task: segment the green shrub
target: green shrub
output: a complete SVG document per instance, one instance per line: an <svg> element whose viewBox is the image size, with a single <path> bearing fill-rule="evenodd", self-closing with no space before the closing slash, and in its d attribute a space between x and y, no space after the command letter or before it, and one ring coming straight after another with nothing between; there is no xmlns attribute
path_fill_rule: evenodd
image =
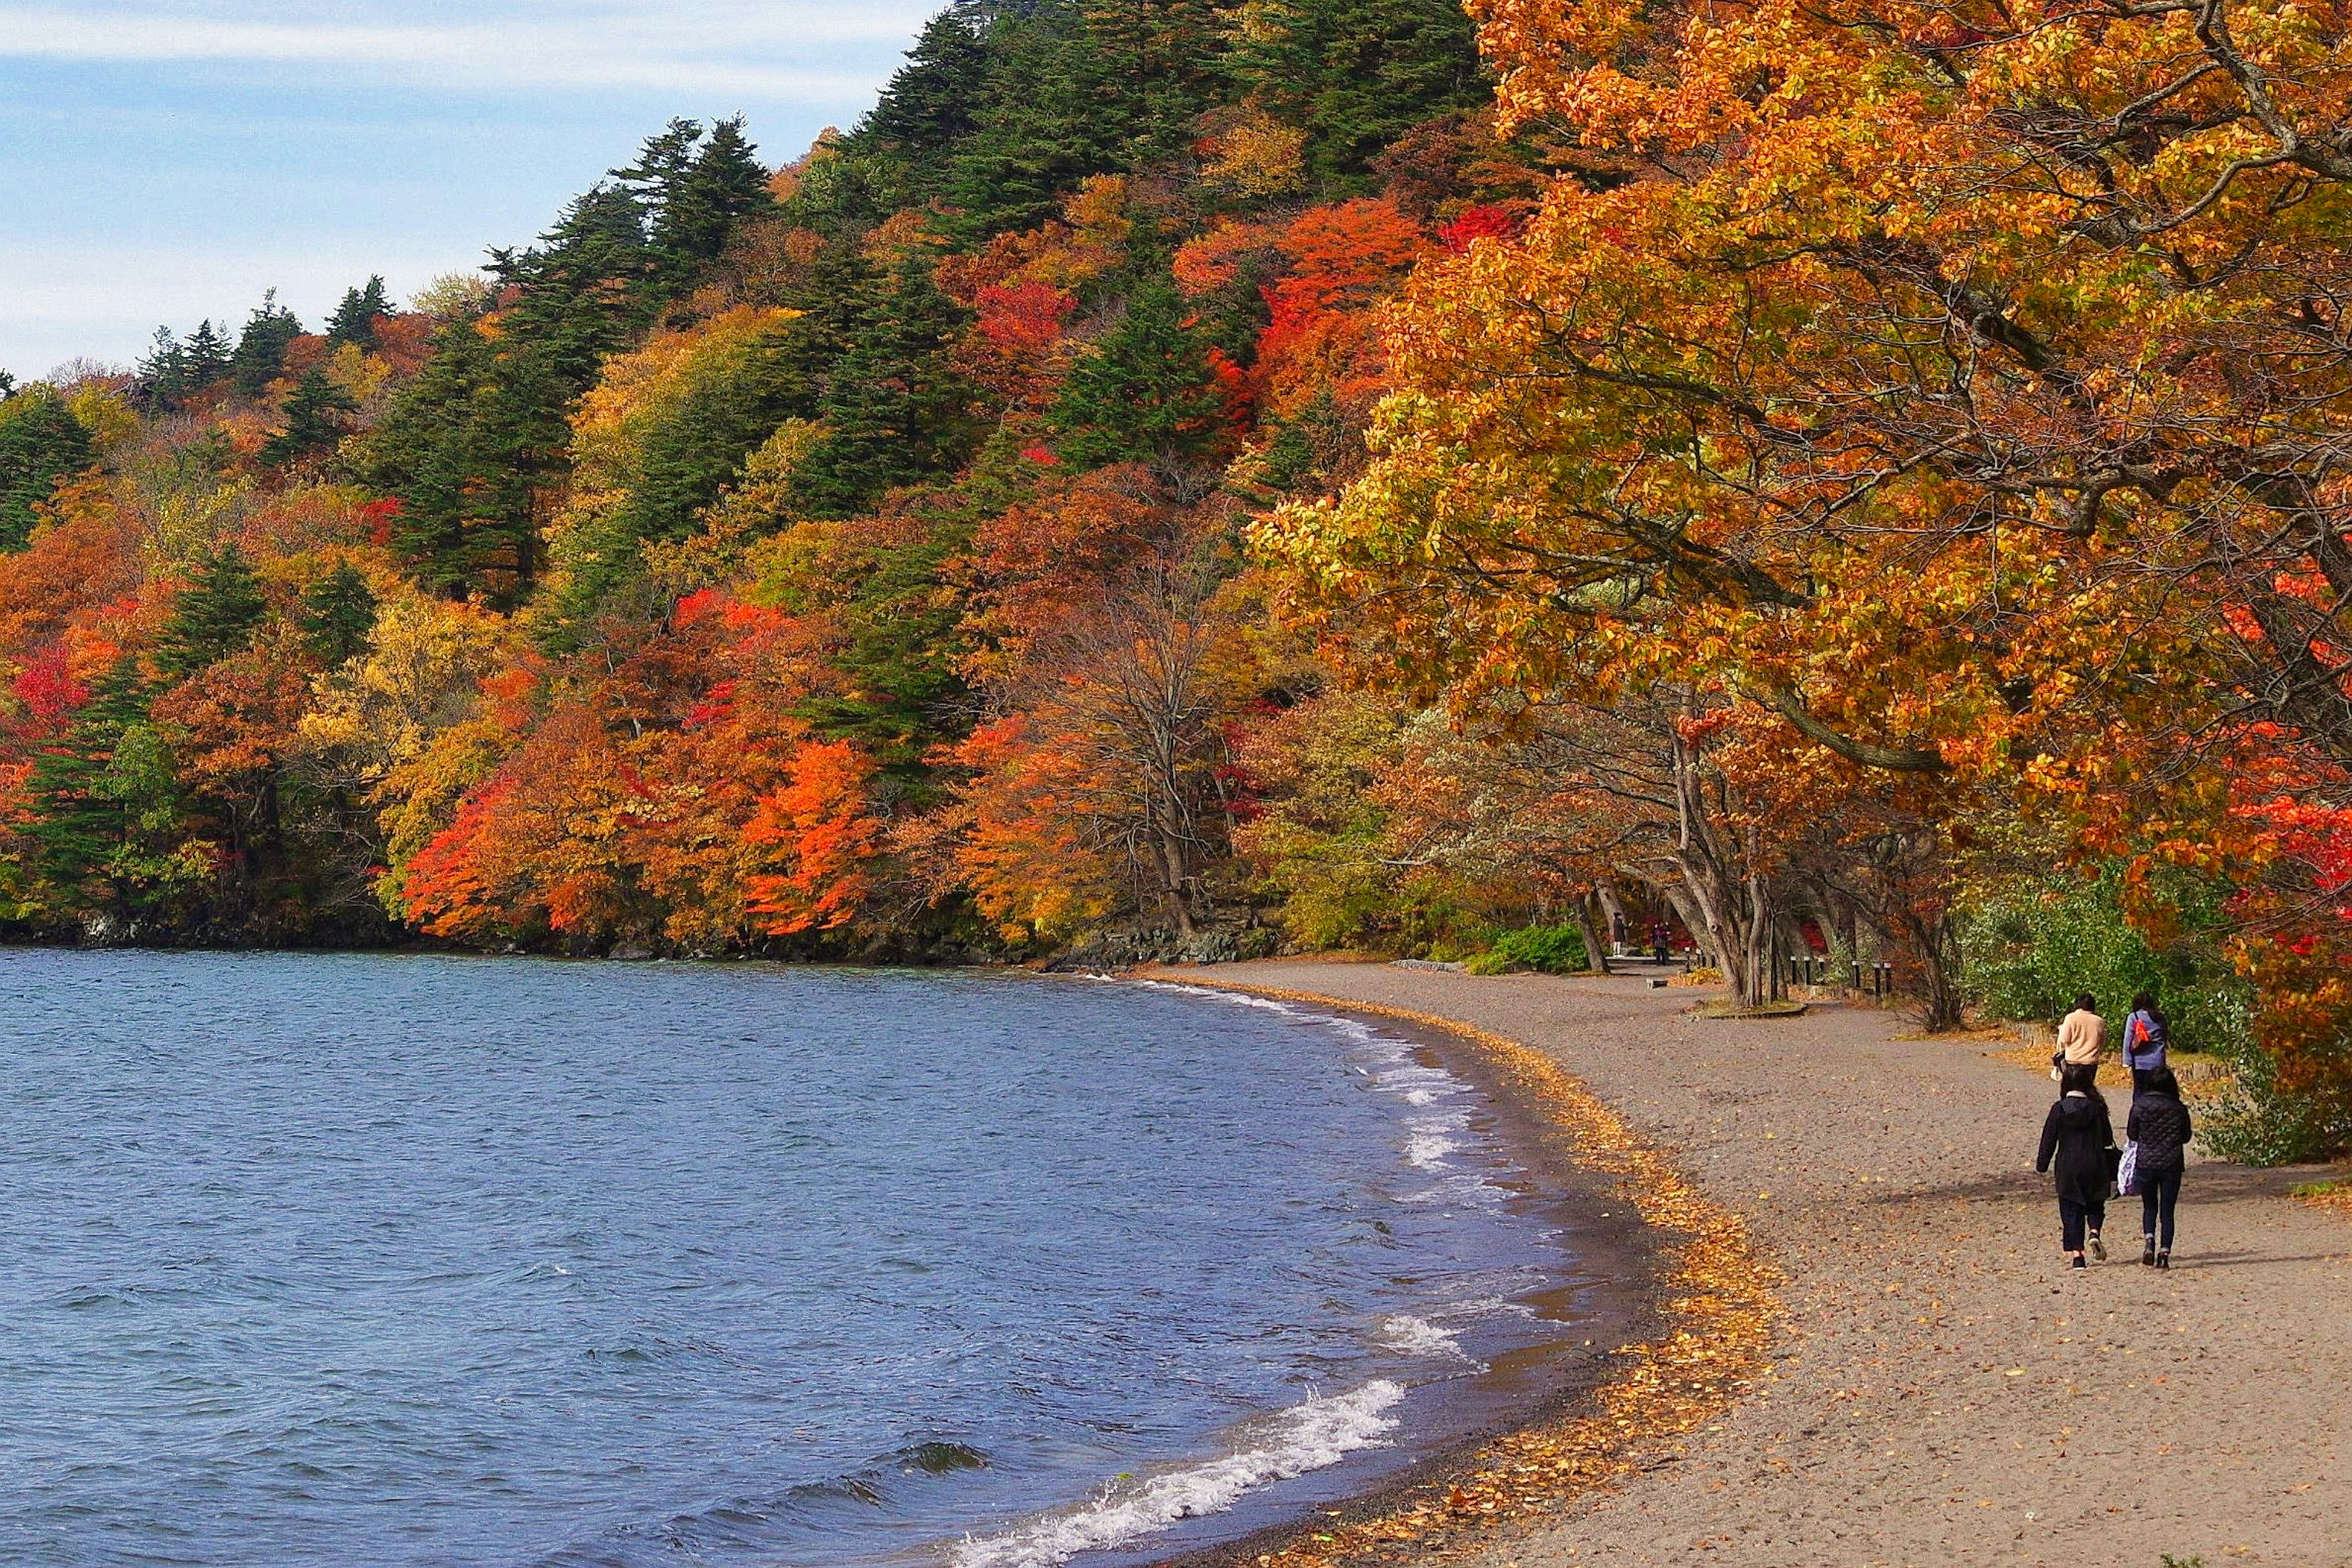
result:
<svg viewBox="0 0 2352 1568"><path fill-rule="evenodd" d="M1498 933L1486 952L1471 961L1471 973L1495 973L1520 969L1549 973L1580 973L1588 966L1583 937L1574 925L1534 926Z"/></svg>
<svg viewBox="0 0 2352 1568"><path fill-rule="evenodd" d="M2067 877L2019 879L1977 896L1961 916L1962 981L1969 1001L1992 1018L2052 1022L2070 1010L2074 994L2086 990L2097 998L2101 1011L2118 1029L2135 993L2147 991L2168 1013L2175 1051L2211 1053L2226 1062L2231 1083L2221 1097L2198 1106L2198 1139L2202 1147L2225 1158L2264 1166L2304 1159L2343 1143L2352 1130L2330 1125L2322 1111L2278 1090L2273 1060L2254 1043L2251 1023L2252 991L2222 959L2227 889L2179 876L2162 889L2179 911L2177 936L2157 944L2126 920L2119 900L2120 879L2112 873L2089 880Z"/></svg>

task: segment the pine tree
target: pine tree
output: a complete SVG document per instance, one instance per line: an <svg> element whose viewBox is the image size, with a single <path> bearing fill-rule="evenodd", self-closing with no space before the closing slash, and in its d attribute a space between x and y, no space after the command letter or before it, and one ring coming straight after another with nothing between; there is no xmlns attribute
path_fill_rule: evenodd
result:
<svg viewBox="0 0 2352 1568"><path fill-rule="evenodd" d="M97 458L89 433L52 388L37 385L0 404L0 552L24 549L39 520L35 508L52 498L59 480L90 468Z"/></svg>
<svg viewBox="0 0 2352 1568"><path fill-rule="evenodd" d="M173 855L179 793L169 767L168 752L147 721L152 693L134 658L125 657L97 682L89 701L77 712L65 735L35 756L26 783L26 814L19 831L30 845L33 868L61 912L81 913L97 908L128 922L152 891L186 874Z"/></svg>
<svg viewBox="0 0 2352 1568"><path fill-rule="evenodd" d="M973 447L972 392L950 365L949 350L964 322L961 310L935 286L932 258L919 252L904 259L887 288L873 291L851 345L832 369L820 415L829 433L795 477L794 490L814 516L849 516L890 489L934 477L958 465Z"/></svg>
<svg viewBox="0 0 2352 1568"><path fill-rule="evenodd" d="M990 31L991 65L974 117L978 129L960 140L935 176L917 173L917 188L937 194L974 237L1029 226L1054 215L1059 196L1088 175L1115 172L1122 166L1119 128L1100 111L1102 96L1118 97L1123 89L1107 80L1087 49L1083 22L1066 2L1002 17Z"/></svg>
<svg viewBox="0 0 2352 1568"><path fill-rule="evenodd" d="M743 132L743 121L739 118L719 121L688 167L663 195L652 227L651 241L667 271L668 283L675 291L689 287L723 254L738 227L748 218L772 206L765 171Z"/></svg>
<svg viewBox="0 0 2352 1568"><path fill-rule="evenodd" d="M859 144L876 147L918 166L935 159L980 128L979 111L992 63L989 19L971 7L961 6L939 14L928 23L901 67L855 134Z"/></svg>
<svg viewBox="0 0 2352 1568"><path fill-rule="evenodd" d="M188 338L184 344L184 368L187 388L192 393L206 389L226 374L232 363L233 350L226 336L207 318Z"/></svg>
<svg viewBox="0 0 2352 1568"><path fill-rule="evenodd" d="M1248 0L1228 62L1236 85L1258 106L1308 132L1308 168L1328 188L1350 189L1365 186L1371 159L1414 125L1487 102L1493 89L1478 58L1475 26L1456 0Z"/></svg>
<svg viewBox="0 0 2352 1568"><path fill-rule="evenodd" d="M612 354L632 345L655 319L662 300L642 202L625 185L607 184L575 200L538 246L527 251L493 250L491 271L517 299L499 313L495 335L472 318L454 321L441 330L427 364L395 397L387 416L353 454L363 483L402 503L392 540L424 587L456 598L479 593L505 609L527 598L536 576L539 536L547 498L569 472L570 409Z"/></svg>
<svg viewBox="0 0 2352 1568"><path fill-rule="evenodd" d="M158 327L150 350L137 366L139 395L143 405L152 412L173 411L190 390L187 376L187 353L169 327Z"/></svg>
<svg viewBox="0 0 2352 1568"><path fill-rule="evenodd" d="M380 276L372 276L363 287L348 289L328 325L326 335L331 342L353 343L363 348L373 346L376 321L392 313L384 279Z"/></svg>
<svg viewBox="0 0 2352 1568"><path fill-rule="evenodd" d="M646 210L637 195L625 186L603 184L574 201L537 247L520 254L493 250L490 269L500 285L520 290L518 301L500 313L506 336L541 356L543 370L562 386L564 403L593 383L605 357L630 346L656 316L663 299L656 285L657 260L646 242Z"/></svg>
<svg viewBox="0 0 2352 1568"><path fill-rule="evenodd" d="M267 291L263 303L254 310L228 363L236 391L247 398L260 397L266 392L269 383L281 374L287 351L303 329L292 312L278 305L275 289Z"/></svg>
<svg viewBox="0 0 2352 1568"><path fill-rule="evenodd" d="M362 574L346 561L304 593L299 626L312 654L328 668L338 668L367 648L378 618L379 602Z"/></svg>
<svg viewBox="0 0 2352 1568"><path fill-rule="evenodd" d="M171 615L159 635L152 660L167 676L184 678L247 647L267 615L268 606L258 580L240 548L232 541L197 557L192 580L176 595Z"/></svg>
<svg viewBox="0 0 2352 1568"><path fill-rule="evenodd" d="M288 401L284 412L285 428L264 443L258 455L265 464L278 468L313 454L332 449L347 431L335 416L355 413L358 406L346 390L330 379L319 366L307 372Z"/></svg>
<svg viewBox="0 0 2352 1568"><path fill-rule="evenodd" d="M1084 468L1130 459L1196 458L1204 455L1221 438L1223 395L1212 373L1208 335L1192 321L1189 307L1167 275L1153 275L1131 294L1125 315L1075 367L1052 413L1062 458Z"/></svg>

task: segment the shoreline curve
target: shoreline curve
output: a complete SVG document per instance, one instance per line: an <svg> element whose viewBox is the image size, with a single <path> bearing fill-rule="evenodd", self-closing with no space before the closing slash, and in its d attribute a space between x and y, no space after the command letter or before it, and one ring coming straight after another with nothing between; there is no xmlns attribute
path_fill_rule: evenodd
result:
<svg viewBox="0 0 2352 1568"><path fill-rule="evenodd" d="M1392 1004L1205 974L1199 970L1145 965L1121 976L1245 994L1410 1028L1467 1053L1495 1103L1518 1122L1512 1138L1542 1162L1592 1177L1633 1209L1649 1255L1641 1309L1626 1315L1626 1342L1607 1349L1612 1370L1544 1392L1482 1429L1316 1514L1267 1526L1229 1542L1152 1558L1150 1568L1341 1568L1393 1559L1402 1549L1454 1555L1507 1542L1570 1502L1664 1461L1675 1440L1716 1419L1765 1374L1785 1316L1777 1293L1782 1276L1737 1214L1706 1195L1669 1152L1638 1133L1582 1081L1536 1047L1460 1019Z"/></svg>

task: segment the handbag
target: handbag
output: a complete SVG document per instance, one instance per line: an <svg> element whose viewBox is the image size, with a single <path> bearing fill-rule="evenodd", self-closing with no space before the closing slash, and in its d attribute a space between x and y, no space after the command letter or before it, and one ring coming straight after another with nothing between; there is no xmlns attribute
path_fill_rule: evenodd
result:
<svg viewBox="0 0 2352 1568"><path fill-rule="evenodd" d="M2137 1141L2129 1141L2126 1145L2116 1163L2115 1180L2118 1195L2129 1195L2135 1192L2137 1182L2137 1166L2139 1151Z"/></svg>

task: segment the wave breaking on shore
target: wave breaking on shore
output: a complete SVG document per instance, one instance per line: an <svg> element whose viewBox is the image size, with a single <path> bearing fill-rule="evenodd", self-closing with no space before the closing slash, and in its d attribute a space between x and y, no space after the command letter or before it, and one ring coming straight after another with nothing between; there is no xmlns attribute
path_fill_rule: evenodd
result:
<svg viewBox="0 0 2352 1568"><path fill-rule="evenodd" d="M950 1556L954 1568L1053 1568L1083 1552L1118 1547L1186 1519L1223 1512L1255 1488L1304 1475L1337 1463L1350 1453L1382 1443L1400 1423L1391 1413L1406 1395L1404 1384L1383 1378L1341 1394L1311 1399L1244 1428L1240 1447L1223 1457L1153 1476L1114 1482L1087 1503L1000 1535L966 1540Z"/></svg>

